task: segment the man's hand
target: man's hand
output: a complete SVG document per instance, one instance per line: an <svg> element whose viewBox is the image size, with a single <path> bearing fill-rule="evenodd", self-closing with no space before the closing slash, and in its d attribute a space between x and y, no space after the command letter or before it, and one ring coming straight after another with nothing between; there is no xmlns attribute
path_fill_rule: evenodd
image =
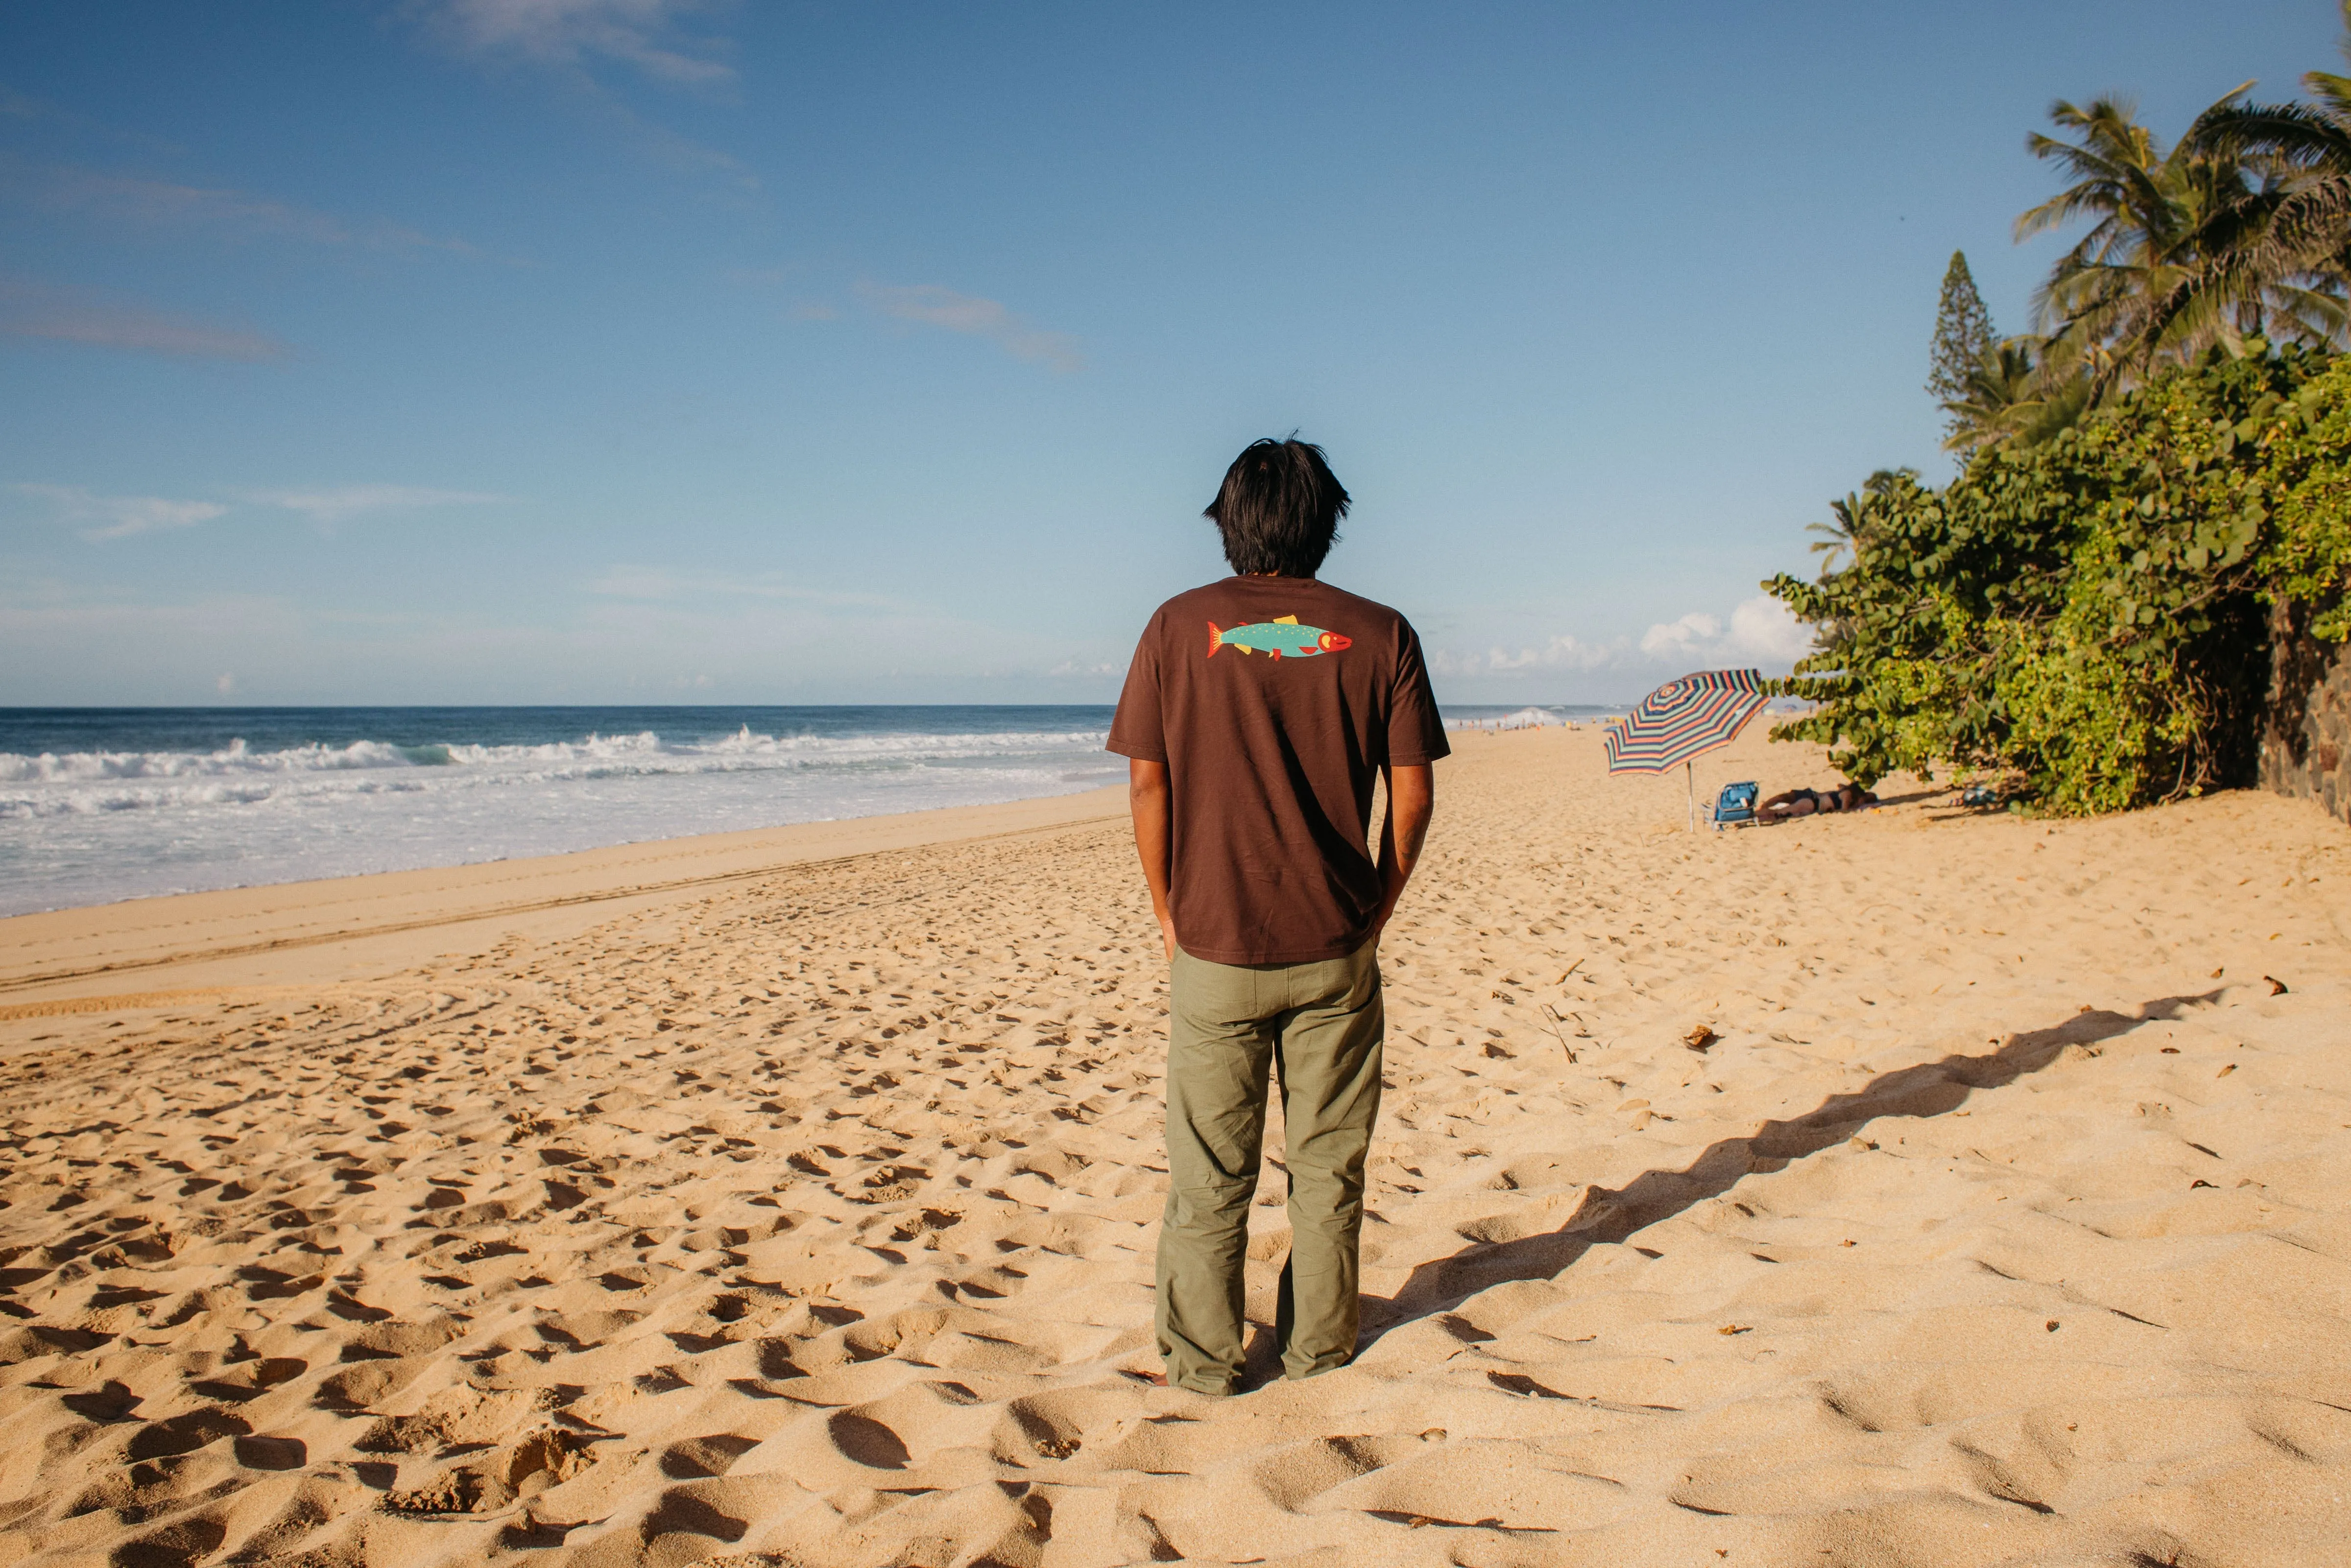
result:
<svg viewBox="0 0 2351 1568"><path fill-rule="evenodd" d="M1375 939L1389 920L1420 856L1433 812L1433 766L1426 764L1386 768L1387 807L1381 837L1379 872L1382 886L1382 901L1374 926Z"/></svg>
<svg viewBox="0 0 2351 1568"><path fill-rule="evenodd" d="M1171 964L1177 946L1169 897L1172 858L1172 800L1165 763L1130 758L1130 804L1137 846L1156 920L1161 929L1165 955Z"/></svg>

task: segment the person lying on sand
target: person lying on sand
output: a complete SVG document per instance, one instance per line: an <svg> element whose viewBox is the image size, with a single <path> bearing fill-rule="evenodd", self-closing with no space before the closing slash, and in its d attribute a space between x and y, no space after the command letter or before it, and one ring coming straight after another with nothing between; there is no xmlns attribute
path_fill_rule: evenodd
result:
<svg viewBox="0 0 2351 1568"><path fill-rule="evenodd" d="M1243 1270L1272 1069L1283 1097L1291 1247L1280 1275L1276 1329L1285 1375L1301 1378L1347 1364L1357 1348L1360 1231L1367 1152L1380 1099L1384 1019L1375 944L1416 865L1433 808L1433 762L1449 750L1414 630L1398 612L1315 580L1350 501L1317 446L1293 440L1255 442L1231 465L1207 513L1236 575L1171 599L1154 614L1135 651L1107 745L1130 759L1130 803L1144 876L1172 969L1165 1123L1170 1182L1157 1255L1156 1342L1168 1384L1216 1396L1238 1392L1244 1374ZM1376 862L1365 848L1375 778L1385 777L1389 804Z"/></svg>
<svg viewBox="0 0 2351 1568"><path fill-rule="evenodd" d="M1813 814L1854 811L1876 803L1878 797L1849 782L1824 792L1802 788L1784 792L1763 801L1757 809L1758 821L1770 823Z"/></svg>

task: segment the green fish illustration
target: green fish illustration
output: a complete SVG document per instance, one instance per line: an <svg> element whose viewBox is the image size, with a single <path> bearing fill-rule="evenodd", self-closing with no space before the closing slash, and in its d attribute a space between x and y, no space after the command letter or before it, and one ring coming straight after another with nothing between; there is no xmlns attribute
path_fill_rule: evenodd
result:
<svg viewBox="0 0 2351 1568"><path fill-rule="evenodd" d="M1296 616L1283 616L1270 622L1223 629L1209 622L1208 655L1212 657L1221 647L1231 646L1245 654L1254 652L1265 653L1277 661L1286 657L1310 657L1349 648L1353 640L1343 634L1300 623Z"/></svg>

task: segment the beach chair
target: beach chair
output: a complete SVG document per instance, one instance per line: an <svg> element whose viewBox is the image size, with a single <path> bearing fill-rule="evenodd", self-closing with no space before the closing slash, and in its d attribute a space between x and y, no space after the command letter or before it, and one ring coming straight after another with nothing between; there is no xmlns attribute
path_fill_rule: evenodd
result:
<svg viewBox="0 0 2351 1568"><path fill-rule="evenodd" d="M1723 787L1713 808L1713 821L1717 831L1730 825L1751 825L1756 820L1756 807L1760 793L1759 785L1753 781L1729 783Z"/></svg>

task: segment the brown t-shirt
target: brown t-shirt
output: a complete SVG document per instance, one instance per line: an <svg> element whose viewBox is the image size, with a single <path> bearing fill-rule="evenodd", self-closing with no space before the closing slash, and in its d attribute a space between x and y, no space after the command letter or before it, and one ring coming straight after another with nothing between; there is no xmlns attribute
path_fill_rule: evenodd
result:
<svg viewBox="0 0 2351 1568"><path fill-rule="evenodd" d="M1450 752L1413 629L1397 612L1310 579L1236 576L1175 597L1155 612L1138 643L1107 743L1111 752L1168 765L1172 804L1172 911L1179 945L1196 958L1232 965L1301 963L1342 956L1362 946L1379 908L1381 884L1367 838L1374 780L1383 766L1426 764Z"/></svg>

